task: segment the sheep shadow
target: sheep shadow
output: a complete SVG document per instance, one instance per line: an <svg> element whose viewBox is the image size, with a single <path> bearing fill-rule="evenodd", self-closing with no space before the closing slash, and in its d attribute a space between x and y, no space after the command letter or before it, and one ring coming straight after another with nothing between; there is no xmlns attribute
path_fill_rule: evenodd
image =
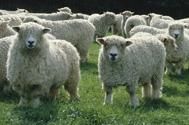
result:
<svg viewBox="0 0 189 125"><path fill-rule="evenodd" d="M18 102L19 98L18 94L14 93L16 92L5 93L1 91L0 92L0 102L4 102L10 104L11 103L15 103L16 104Z"/></svg>
<svg viewBox="0 0 189 125"><path fill-rule="evenodd" d="M151 111L163 109L164 110L170 110L181 111L184 109L180 109L182 108L177 106L172 105L164 100L165 99L157 99L153 100L149 99L144 99L144 101L142 101L141 106L136 110L139 110L141 112L149 112Z"/></svg>
<svg viewBox="0 0 189 125"><path fill-rule="evenodd" d="M55 121L57 118L59 107L57 103L56 102L52 102L48 101L48 102L45 103L47 104L44 104L37 108L23 107L15 107L12 112L12 114L17 115L20 121L20 125L32 124L44 125L51 121Z"/></svg>
<svg viewBox="0 0 189 125"><path fill-rule="evenodd" d="M186 97L188 97L189 95L189 90L185 91L180 91L176 88L178 87L172 87L174 86L170 87L164 86L163 89L163 93L167 94L165 95L169 97L172 96Z"/></svg>

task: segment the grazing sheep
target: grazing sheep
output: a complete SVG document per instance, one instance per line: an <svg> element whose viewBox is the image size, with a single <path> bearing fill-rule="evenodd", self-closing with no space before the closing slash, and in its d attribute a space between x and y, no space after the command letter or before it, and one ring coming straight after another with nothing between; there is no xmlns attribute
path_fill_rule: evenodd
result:
<svg viewBox="0 0 189 125"><path fill-rule="evenodd" d="M0 10L1 15L14 14L27 13L29 13L29 11L25 9L16 8L18 9L14 11L6 10Z"/></svg>
<svg viewBox="0 0 189 125"><path fill-rule="evenodd" d="M134 16L129 17L126 22L123 29L124 29L124 32L127 38L131 37L130 36L129 34L130 30L136 26L141 25L147 25L147 23L143 16L138 15L134 15Z"/></svg>
<svg viewBox="0 0 189 125"><path fill-rule="evenodd" d="M68 20L64 21L50 21L44 20L34 17L27 17L24 22L36 22L44 26L52 29L52 33L57 39L61 39L66 40L72 43L77 49L79 53L81 58L81 62L83 63L87 61L87 56L89 48L93 41L94 40L95 28L89 21L81 19Z"/></svg>
<svg viewBox="0 0 189 125"><path fill-rule="evenodd" d="M130 30L129 35L130 36L132 36L137 33L142 32L149 33L153 35L162 34L166 33L168 31L164 29L159 29L154 27L143 25L139 25L137 26L136 26Z"/></svg>
<svg viewBox="0 0 189 125"><path fill-rule="evenodd" d="M129 11L125 11L119 14L116 14L115 19L115 24L113 26L112 31L113 29L113 34L123 35L123 29L122 28L124 24L125 26L125 23L128 17L132 16L134 13L134 12Z"/></svg>
<svg viewBox="0 0 189 125"><path fill-rule="evenodd" d="M179 22L180 21L176 21L169 24L168 31L168 33L166 34L168 34L174 38L175 38L176 42L176 43L178 47L177 51L172 54L173 55L172 58L169 59L167 65L167 73L171 74L175 74L180 75L182 74L182 71L184 67L184 64L187 60L188 62L189 56L189 37L184 31L184 27L183 23Z"/></svg>
<svg viewBox="0 0 189 125"><path fill-rule="evenodd" d="M22 22L23 21L19 18L20 17L15 14L9 14L7 15L0 15L0 21L8 21L10 26L17 26L21 24Z"/></svg>
<svg viewBox="0 0 189 125"><path fill-rule="evenodd" d="M0 38L6 37L9 36L14 35L17 33L8 25L9 21L0 21Z"/></svg>
<svg viewBox="0 0 189 125"><path fill-rule="evenodd" d="M111 12L106 12L102 14L91 14L93 15L89 16L88 21L92 23L95 27L96 29L95 36L98 37L102 37L106 35L106 33L110 27L114 24L115 24L115 14Z"/></svg>
<svg viewBox="0 0 189 125"><path fill-rule="evenodd" d="M29 23L25 23L17 27L14 27L14 30L18 33L15 38L13 43L11 45L8 53L7 66L7 78L10 82L10 83L14 90L20 95L20 99L19 106L26 106L37 107L41 104L39 99L44 96L51 98L55 98L58 92L58 90L61 86L63 84L65 88L68 92L70 94L70 98L73 99L78 98L78 93L77 93L80 76L79 61L79 56L75 47L66 41L62 40L54 40L48 39L45 34L51 30L48 28L46 28L36 23L31 22Z"/></svg>
<svg viewBox="0 0 189 125"><path fill-rule="evenodd" d="M42 19L44 19L54 21L63 20L67 20L71 18L71 14L66 12L59 12L55 13L29 13L28 16L36 16Z"/></svg>
<svg viewBox="0 0 189 125"><path fill-rule="evenodd" d="M136 107L140 104L136 95L136 88L138 84L142 84L144 89L143 93L143 97L149 97L155 99L159 98L161 95L161 91L163 79L164 66L165 60L166 55L165 48L162 42L155 37L134 37L129 39L125 39L122 37L112 35L114 36L109 36L102 38L98 38L97 40L102 46L99 53L98 68L100 78L103 83L103 87L105 91L105 97L104 104L108 103L112 103L112 88L119 86L126 86L129 94L130 94L130 102L133 107ZM152 84L152 90L150 89Z"/></svg>
<svg viewBox="0 0 189 125"><path fill-rule="evenodd" d="M161 29L169 28L168 27L169 23L173 22L175 20L170 17L169 19L168 16L156 15L158 14L154 15L156 14L149 14L150 18L151 18L150 25L150 26L155 27Z"/></svg>
<svg viewBox="0 0 189 125"><path fill-rule="evenodd" d="M68 7L61 7L63 8L59 8L58 11L62 12L66 12L72 14L72 12L70 8Z"/></svg>

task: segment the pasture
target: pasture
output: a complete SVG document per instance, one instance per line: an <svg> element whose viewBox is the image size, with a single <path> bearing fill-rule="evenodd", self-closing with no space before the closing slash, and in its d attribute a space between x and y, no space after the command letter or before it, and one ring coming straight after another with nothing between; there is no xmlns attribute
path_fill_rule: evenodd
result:
<svg viewBox="0 0 189 125"><path fill-rule="evenodd" d="M0 97L0 125L189 125L189 98L189 71L184 71L184 75L180 77L176 76L164 76L164 82L163 95L162 99L154 101L149 100L145 100L141 98L141 90L142 89L138 88L138 95L140 99L140 105L136 110L132 109L129 105L129 97L126 91L125 87L121 87L114 89L114 104L104 106L102 105L104 96L103 90L101 88L101 84L98 78L97 63L98 57L99 45L94 43L90 49L89 58L89 62L81 65L81 75L82 75L80 83L80 102L69 102L68 97L62 87L59 97L56 101L48 101L40 107L36 109L24 108L20 108L16 106L19 100L18 97L12 95L8 96L1 94Z"/></svg>

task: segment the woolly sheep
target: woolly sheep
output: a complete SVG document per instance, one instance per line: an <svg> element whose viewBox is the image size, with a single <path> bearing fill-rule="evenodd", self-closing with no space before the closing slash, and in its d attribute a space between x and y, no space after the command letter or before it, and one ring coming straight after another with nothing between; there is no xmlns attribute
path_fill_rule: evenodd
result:
<svg viewBox="0 0 189 125"><path fill-rule="evenodd" d="M96 29L95 36L98 37L102 37L106 35L106 33L110 27L114 24L115 24L115 14L111 12L106 12L102 14L91 14L93 15L89 16L88 21L92 23L95 27Z"/></svg>
<svg viewBox="0 0 189 125"><path fill-rule="evenodd" d="M61 39L66 40L72 43L77 49L79 53L81 58L81 62L83 63L87 61L87 56L89 48L93 41L94 40L95 28L90 22L86 20L78 19L63 21L48 21L44 20L34 17L27 17L24 22L36 22L44 26L52 29L52 33L57 39Z"/></svg>
<svg viewBox="0 0 189 125"><path fill-rule="evenodd" d="M167 32L167 30L161 29L156 28L154 27L143 25L140 25L136 26L130 30L129 35L129 36L133 36L135 34L139 32L144 32L152 34L152 35L163 34Z"/></svg>
<svg viewBox="0 0 189 125"><path fill-rule="evenodd" d="M63 8L58 8L58 11L62 12L66 12L72 14L72 12L70 8L68 7L61 7Z"/></svg>
<svg viewBox="0 0 189 125"><path fill-rule="evenodd" d="M125 23L128 17L132 16L134 13L134 12L129 11L125 11L119 14L116 14L115 19L115 25L114 23L112 30L113 28L113 34L123 35L123 31L122 26L126 24Z"/></svg>
<svg viewBox="0 0 189 125"><path fill-rule="evenodd" d="M89 15L81 13L75 13L71 15L70 19L83 19L88 20L89 16Z"/></svg>
<svg viewBox="0 0 189 125"><path fill-rule="evenodd" d="M29 13L29 11L25 9L16 8L18 9L14 11L6 10L0 10L1 15L14 14L25 13Z"/></svg>
<svg viewBox="0 0 189 125"><path fill-rule="evenodd" d="M135 15L130 17L129 17L126 22L123 29L124 29L124 32L127 38L130 37L129 33L132 28L139 25L147 25L147 23L145 19L143 19L145 18L139 15Z"/></svg>
<svg viewBox="0 0 189 125"><path fill-rule="evenodd" d="M36 16L42 19L50 20L53 21L62 20L66 20L70 19L71 15L70 13L64 12L59 12L55 13L29 13L28 16L32 16L30 15L35 16Z"/></svg>
<svg viewBox="0 0 189 125"><path fill-rule="evenodd" d="M0 38L6 37L9 36L14 35L17 33L8 25L9 21L0 21Z"/></svg>
<svg viewBox="0 0 189 125"><path fill-rule="evenodd" d="M164 45L157 38L153 37L138 37L127 39L122 38L124 37L114 36L109 36L102 38L98 38L97 40L102 46L99 53L98 65L99 77L103 83L103 87L105 91L105 97L104 104L108 103L112 103L112 88L119 86L127 86L128 93L130 94L130 98L131 106L136 107L140 104L136 95L136 88L140 83L143 85L144 89L143 93L143 97L149 97L155 99L159 98L162 95L160 90L162 86L163 80L163 76L164 66L166 54ZM153 89L151 91L151 84Z"/></svg>
<svg viewBox="0 0 189 125"><path fill-rule="evenodd" d="M10 14L6 15L0 15L0 21L8 21L10 26L17 26L21 24L22 22L22 20L15 14Z"/></svg>
<svg viewBox="0 0 189 125"><path fill-rule="evenodd" d="M184 64L189 58L189 37L184 31L184 25L178 21L177 21L170 23L168 29L168 33L166 34L168 34L174 38L175 38L177 46L178 46L178 48L176 52L174 52L172 58L168 61L167 66L167 73L171 74L175 74L180 75L182 74L182 70L184 66Z"/></svg>
<svg viewBox="0 0 189 125"><path fill-rule="evenodd" d="M38 107L41 103L40 98L44 96L51 98L55 98L59 88L63 85L70 95L70 99L74 99L78 98L78 93L77 93L80 76L79 61L79 56L75 47L66 41L62 40L51 40L46 38L45 34L51 30L48 28L46 28L36 23L31 22L29 23L25 23L17 27L14 27L14 30L18 32L13 42L10 47L8 54L7 65L7 78L10 82L10 83L13 88L13 90L17 92L20 96L20 100L19 105L24 106Z"/></svg>
<svg viewBox="0 0 189 125"><path fill-rule="evenodd" d="M151 17L150 26L155 27L161 29L169 28L168 27L169 23L173 22L175 20L168 20L170 19L167 20L164 16L160 15L153 15L153 17L151 13L149 16Z"/></svg>
<svg viewBox="0 0 189 125"><path fill-rule="evenodd" d="M14 36L8 36L10 37L5 37L0 39L0 89L5 93L6 93L10 92L10 88L9 83L6 77L6 66L7 56L10 44L11 44L14 38Z"/></svg>

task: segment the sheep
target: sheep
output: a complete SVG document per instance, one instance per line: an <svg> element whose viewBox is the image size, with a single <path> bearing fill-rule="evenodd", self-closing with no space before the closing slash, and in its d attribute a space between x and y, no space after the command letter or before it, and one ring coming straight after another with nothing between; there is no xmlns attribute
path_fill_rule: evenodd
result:
<svg viewBox="0 0 189 125"><path fill-rule="evenodd" d="M70 19L71 15L70 13L64 12L57 12L55 13L29 13L28 16L36 16L42 19L50 20L53 21L62 20L66 20Z"/></svg>
<svg viewBox="0 0 189 125"><path fill-rule="evenodd" d="M184 27L183 23L179 22L180 21L176 21L171 23L170 22L167 33L168 34L174 38L175 38L176 42L176 43L178 47L177 51L172 54L173 56L168 60L167 67L167 73L173 75L182 75L182 71L184 67L184 64L187 60L188 62L189 56L189 37L184 31Z"/></svg>
<svg viewBox="0 0 189 125"><path fill-rule="evenodd" d="M29 11L25 9L16 8L18 9L14 11L6 10L0 10L1 15L14 14L25 13L29 13Z"/></svg>
<svg viewBox="0 0 189 125"><path fill-rule="evenodd" d="M68 7L61 7L63 8L58 8L58 11L62 12L66 12L72 14L72 12L70 8Z"/></svg>
<svg viewBox="0 0 189 125"><path fill-rule="evenodd" d="M102 37L106 35L106 33L110 27L114 24L115 24L115 14L111 12L106 12L102 14L91 14L93 15L89 16L88 21L92 23L95 27L96 29L95 36L98 37Z"/></svg>
<svg viewBox="0 0 189 125"><path fill-rule="evenodd" d="M89 48L93 41L94 40L95 28L90 22L86 20L78 19L63 21L48 21L44 20L34 17L29 17L25 19L24 22L36 22L44 26L52 29L52 33L57 39L61 39L66 40L72 43L77 49L79 53L81 58L81 62L83 63L87 62L87 56Z"/></svg>
<svg viewBox="0 0 189 125"><path fill-rule="evenodd" d="M143 16L138 15L134 15L134 16L129 17L126 22L123 29L124 29L124 32L127 38L131 37L130 36L129 33L132 28L139 25L147 25L147 23Z"/></svg>
<svg viewBox="0 0 189 125"><path fill-rule="evenodd" d="M133 36L135 34L139 32L144 32L149 33L153 35L162 34L166 33L168 31L165 29L159 29L154 27L143 25L140 25L136 26L130 30L129 35L129 36Z"/></svg>
<svg viewBox="0 0 189 125"><path fill-rule="evenodd" d="M0 39L0 90L1 90L6 94L10 92L11 92L11 88L8 81L6 77L6 64L8 51L11 44L13 42L14 36L8 36L10 37L5 37Z"/></svg>
<svg viewBox="0 0 189 125"><path fill-rule="evenodd" d="M132 16L134 13L134 12L129 11L125 11L119 14L116 14L115 19L115 24L113 26L112 31L113 29L113 34L123 35L123 29L122 28L124 24L125 26L125 23L128 17Z"/></svg>
<svg viewBox="0 0 189 125"><path fill-rule="evenodd" d="M0 38L6 37L9 36L14 35L17 33L8 25L9 21L0 21Z"/></svg>
<svg viewBox="0 0 189 125"><path fill-rule="evenodd" d="M144 89L143 93L143 97L156 99L161 97L161 90L163 82L163 74L166 54L164 44L155 37L135 37L126 39L120 36L111 35L113 36L102 37L104 38L98 38L96 41L102 45L99 54L98 63L98 67L99 77L102 82L104 91L105 91L105 95L104 104L113 103L112 92L113 87L126 86L129 94L130 94L130 100L131 106L136 107L140 104L136 95L136 89L137 85L141 83L143 85ZM151 94L151 84L153 89Z"/></svg>
<svg viewBox="0 0 189 125"><path fill-rule="evenodd" d="M151 18L150 25L150 26L155 27L161 29L169 28L168 27L169 23L173 22L175 20L170 17L169 19L168 16L165 16L153 14L149 14L150 18Z"/></svg>
<svg viewBox="0 0 189 125"><path fill-rule="evenodd" d="M8 21L10 26L12 27L13 26L17 26L21 24L22 22L23 21L19 18L20 17L15 14L8 14L6 15L0 15L0 21Z"/></svg>
<svg viewBox="0 0 189 125"><path fill-rule="evenodd" d="M19 94L20 98L19 106L30 106L35 108L41 105L41 97L45 97L54 99L58 93L58 89L63 85L70 95L70 99L78 99L78 84L80 79L79 56L74 46L68 42L64 40L52 40L44 35L50 31L50 29L36 23L30 22L29 23L25 23L13 28L18 34L15 37L14 42L10 46L8 53L7 66L6 65L7 73L7 79L9 80L13 90Z"/></svg>

